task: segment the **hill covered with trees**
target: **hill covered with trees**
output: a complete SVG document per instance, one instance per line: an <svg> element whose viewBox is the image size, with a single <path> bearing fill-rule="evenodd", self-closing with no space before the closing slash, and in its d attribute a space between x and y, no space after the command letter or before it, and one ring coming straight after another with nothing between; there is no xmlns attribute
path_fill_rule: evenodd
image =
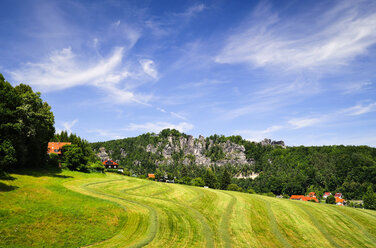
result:
<svg viewBox="0 0 376 248"><path fill-rule="evenodd" d="M180 183L193 184L202 179L205 184L209 184L216 188L222 188L226 172L230 174L231 182L240 186L242 190L253 190L259 193L290 194L304 194L308 191L322 192L327 191L333 192L338 191L342 192L347 199L361 199L369 186L376 189L376 148L364 146L339 146L285 147L283 142L251 142L239 136L226 137L222 135L215 135L205 138L201 136L197 139L176 130L164 129L159 134L148 133L135 137L109 141L92 143L92 147L97 153L100 147L104 147L112 159L118 160L121 166L138 175L147 175L147 173L156 173L156 177L166 175L171 178L176 177ZM255 179L250 178L251 175L258 175Z"/></svg>

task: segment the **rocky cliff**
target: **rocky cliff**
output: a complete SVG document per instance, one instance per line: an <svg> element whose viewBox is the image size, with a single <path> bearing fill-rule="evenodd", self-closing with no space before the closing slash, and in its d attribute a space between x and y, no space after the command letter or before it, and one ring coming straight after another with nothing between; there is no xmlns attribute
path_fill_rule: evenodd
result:
<svg viewBox="0 0 376 248"><path fill-rule="evenodd" d="M213 140L207 139L200 135L197 140L193 136L189 135L186 137L182 136L178 137L170 136L167 137L167 142L159 142L155 145L148 144L146 147L146 151L154 154L161 155L163 159L156 162L158 164L164 163L169 165L174 163L177 157L182 160L182 164L187 165L193 163L199 165L211 166L215 164L219 166L227 164L237 165L244 164L251 164L255 161L252 159L246 159L245 150L244 146L233 143L228 140L225 142L214 144ZM213 155L212 151L214 149L219 152ZM179 154L181 156L172 156L175 154Z"/></svg>

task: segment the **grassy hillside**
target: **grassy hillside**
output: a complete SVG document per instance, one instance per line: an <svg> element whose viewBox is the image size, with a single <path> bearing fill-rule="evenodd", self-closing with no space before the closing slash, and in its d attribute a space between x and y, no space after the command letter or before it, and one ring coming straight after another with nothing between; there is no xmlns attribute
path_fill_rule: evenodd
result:
<svg viewBox="0 0 376 248"><path fill-rule="evenodd" d="M89 175L64 171L63 175L38 177L15 175L16 181L0 181L20 188L4 187L0 195L0 247L54 246L67 247L75 247L93 243L92 247L254 247L376 247L376 211L372 211L307 202L303 202L235 192L215 190L182 185L161 183L115 175Z"/></svg>

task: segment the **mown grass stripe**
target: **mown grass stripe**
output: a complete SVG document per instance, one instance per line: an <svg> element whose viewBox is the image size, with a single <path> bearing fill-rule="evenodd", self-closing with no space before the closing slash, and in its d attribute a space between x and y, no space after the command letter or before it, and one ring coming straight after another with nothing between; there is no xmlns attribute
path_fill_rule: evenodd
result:
<svg viewBox="0 0 376 248"><path fill-rule="evenodd" d="M231 237L229 228L230 226L230 221L234 206L235 205L237 201L236 197L228 193L224 192L221 193L223 193L229 196L230 196L231 199L227 207L226 208L225 213L223 216L220 226L220 231L226 248L231 248Z"/></svg>
<svg viewBox="0 0 376 248"><path fill-rule="evenodd" d="M376 247L376 237L375 237L371 234L361 225L353 218L347 215L348 214L344 212L339 210L337 206L335 206L331 209L338 213L343 217L346 219L355 226L356 226L356 228L360 229L362 233L372 241L375 245Z"/></svg>
<svg viewBox="0 0 376 248"><path fill-rule="evenodd" d="M140 241L136 244L129 247L136 248L137 248L145 246L152 242L155 237L158 230L158 215L155 209L145 204L127 199L113 195L108 194L100 192L98 192L87 187L94 185L111 182L125 180L123 179L115 179L113 180L109 180L107 181L90 183L82 185L81 188L86 189L86 190L95 194L106 196L112 198L121 200L129 202L134 204L139 205L148 209L150 213L149 220L150 220L150 224L148 230L148 236L144 239Z"/></svg>
<svg viewBox="0 0 376 248"><path fill-rule="evenodd" d="M343 247L340 245L331 238L331 236L325 227L319 223L319 221L312 215L308 209L301 204L297 204L310 218L313 223L317 228L323 235L333 247Z"/></svg>
<svg viewBox="0 0 376 248"><path fill-rule="evenodd" d="M264 197L259 197L259 199L260 199L266 203L266 207L268 214L269 219L272 230L272 231L280 242L285 247L291 248L292 247L286 238L283 236L278 227L278 224L276 220L275 216L271 207L271 202L264 199L262 198Z"/></svg>

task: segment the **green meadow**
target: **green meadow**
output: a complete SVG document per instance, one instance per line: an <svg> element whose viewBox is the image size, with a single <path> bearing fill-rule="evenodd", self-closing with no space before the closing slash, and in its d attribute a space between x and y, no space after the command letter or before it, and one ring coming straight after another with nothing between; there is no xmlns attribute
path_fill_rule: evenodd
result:
<svg viewBox="0 0 376 248"><path fill-rule="evenodd" d="M163 183L112 174L89 174L65 171L59 174L12 174L12 179L0 180L0 247L79 247L83 246L94 247L376 247L376 211L367 210L274 198L260 195L209 189L183 185Z"/></svg>

